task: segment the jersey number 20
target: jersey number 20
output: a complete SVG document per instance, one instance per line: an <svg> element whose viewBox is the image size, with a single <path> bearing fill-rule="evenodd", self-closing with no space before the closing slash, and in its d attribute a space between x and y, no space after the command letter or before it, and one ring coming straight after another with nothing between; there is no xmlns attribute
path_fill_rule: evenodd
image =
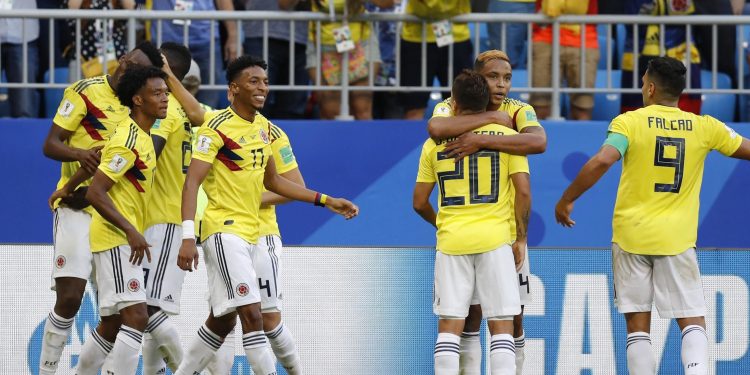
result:
<svg viewBox="0 0 750 375"><path fill-rule="evenodd" d="M498 151L483 150L468 156L469 176L468 180L470 195L470 200L469 204L494 203L498 202L499 192L499 179L500 157ZM441 172L437 173L441 198L441 206L466 205L464 196L446 196L445 186L445 182L451 180L465 180L464 163L466 157L455 163L455 169L451 171ZM479 193L479 160L482 158L488 158L490 162L490 194L483 195ZM450 159L446 152L437 152L437 161Z"/></svg>

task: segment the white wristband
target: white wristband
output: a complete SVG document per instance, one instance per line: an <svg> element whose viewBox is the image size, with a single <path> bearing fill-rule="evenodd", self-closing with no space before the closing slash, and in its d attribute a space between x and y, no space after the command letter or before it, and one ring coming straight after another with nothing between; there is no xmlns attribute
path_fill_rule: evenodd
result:
<svg viewBox="0 0 750 375"><path fill-rule="evenodd" d="M182 222L182 239L190 239L195 240L195 225L193 220L186 220Z"/></svg>

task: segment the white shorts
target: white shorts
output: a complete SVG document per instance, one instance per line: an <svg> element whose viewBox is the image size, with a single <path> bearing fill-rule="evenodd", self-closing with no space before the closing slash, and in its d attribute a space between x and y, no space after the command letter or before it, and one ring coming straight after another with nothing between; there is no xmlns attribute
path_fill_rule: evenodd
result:
<svg viewBox="0 0 750 375"><path fill-rule="evenodd" d="M150 246L152 261L144 259L143 264L146 296L148 305L157 307L169 314L179 314L181 295L185 272L177 266L177 259L182 240L182 230L180 225L163 223L165 224L156 224L146 229L144 236Z"/></svg>
<svg viewBox="0 0 750 375"><path fill-rule="evenodd" d="M235 311L236 307L259 303L260 299L258 284L253 262L254 254L257 250L257 246L249 243L238 236L227 233L219 233L208 236L202 244L204 252L208 281L209 305L215 317L219 317L231 312Z"/></svg>
<svg viewBox="0 0 750 375"><path fill-rule="evenodd" d="M93 258L96 271L96 282L98 291L99 311L101 316L108 316L118 314L121 309L133 305L146 302L146 296L143 286L143 266L132 264L129 260L132 251L128 245L123 245L105 251L93 253Z"/></svg>
<svg viewBox="0 0 750 375"><path fill-rule="evenodd" d="M88 280L92 270L92 255L89 242L89 229L92 216L84 211L75 210L65 207L60 207L55 210L53 231L54 251L52 270L52 289L55 289L55 279L59 277L73 277Z"/></svg>
<svg viewBox="0 0 750 375"><path fill-rule="evenodd" d="M652 311L654 303L661 318L677 318L705 316L706 312L705 302L700 274L695 249L691 248L680 254L669 256L655 256L632 254L621 249L617 244L613 242L612 251L612 260L614 284L615 303L619 312L623 313Z"/></svg>
<svg viewBox="0 0 750 375"><path fill-rule="evenodd" d="M280 237L275 235L258 237L257 251L254 251L253 262L258 281L259 290L261 301L261 309L265 312L280 312L283 307L283 299L281 279L281 258L283 247Z"/></svg>
<svg viewBox="0 0 750 375"><path fill-rule="evenodd" d="M518 285L511 245L504 245L499 248L485 253L465 255L447 255L439 251L436 253L433 307L434 313L439 316L461 319L466 317L475 291L478 297L478 301L482 308L483 317L488 318L506 317L518 315L521 311Z"/></svg>
<svg viewBox="0 0 750 375"><path fill-rule="evenodd" d="M533 302L530 281L530 262L528 252L528 245L525 248L525 256L520 271L517 272L518 277L519 293L521 304L523 306L528 305ZM472 305L476 305L480 304L478 295L475 290L471 303Z"/></svg>

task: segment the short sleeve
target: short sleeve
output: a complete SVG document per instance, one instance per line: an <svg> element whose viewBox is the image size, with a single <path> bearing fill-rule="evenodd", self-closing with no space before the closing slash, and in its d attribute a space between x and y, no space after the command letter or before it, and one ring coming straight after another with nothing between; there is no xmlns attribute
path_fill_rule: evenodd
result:
<svg viewBox="0 0 750 375"><path fill-rule="evenodd" d="M68 131L75 131L80 125L81 121L87 113L87 109L84 101L81 97L79 93L74 90L72 85L64 91L64 95L53 120L53 123Z"/></svg>
<svg viewBox="0 0 750 375"><path fill-rule="evenodd" d="M420 158L418 173L416 182L427 183L432 183L436 182L433 165L432 158L432 150L436 147L434 142L432 140L428 140L423 146Z"/></svg>
<svg viewBox="0 0 750 375"><path fill-rule="evenodd" d="M98 169L113 181L117 181L135 164L136 156L133 151L118 143L109 142L102 151L101 162Z"/></svg>
<svg viewBox="0 0 750 375"><path fill-rule="evenodd" d="M718 151L724 155L730 156L736 152L741 145L743 137L730 127L722 122L710 116L703 116L707 126L711 133L710 140L711 138L710 148Z"/></svg>
<svg viewBox="0 0 750 375"><path fill-rule="evenodd" d="M623 135L627 138L632 142L630 131L627 120L627 114L621 114L613 119L610 123L608 129L608 133L615 133Z"/></svg>
<svg viewBox="0 0 750 375"><path fill-rule="evenodd" d="M526 105L517 110L515 114L515 122L516 128L519 133L523 131L523 129L530 127L541 127L541 125L534 110L532 106Z"/></svg>
<svg viewBox="0 0 750 375"><path fill-rule="evenodd" d="M178 129L183 129L181 119L179 116L174 116L168 113L167 117L163 119L157 119L156 123L152 127L150 133L152 135L156 135L166 140L170 138L168 137Z"/></svg>
<svg viewBox="0 0 750 375"><path fill-rule="evenodd" d="M288 136L279 129L274 127L274 131L279 131L281 136L273 140L271 146L276 167L278 174L281 174L299 168L289 140Z"/></svg>
<svg viewBox="0 0 750 375"><path fill-rule="evenodd" d="M434 107L432 117L451 117L454 115L453 110L450 103L452 99L449 98L439 103Z"/></svg>
<svg viewBox="0 0 750 375"><path fill-rule="evenodd" d="M509 155L509 176L518 173L525 173L529 174L529 169L528 160L526 156Z"/></svg>
<svg viewBox="0 0 750 375"><path fill-rule="evenodd" d="M198 129L192 151L193 149L192 158L209 163L213 163L219 150L223 145L223 140L217 131L206 126L202 126Z"/></svg>

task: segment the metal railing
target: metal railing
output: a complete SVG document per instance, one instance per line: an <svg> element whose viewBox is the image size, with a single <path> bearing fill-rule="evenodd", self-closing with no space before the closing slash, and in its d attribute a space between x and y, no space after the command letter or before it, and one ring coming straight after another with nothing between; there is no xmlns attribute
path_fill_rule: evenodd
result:
<svg viewBox="0 0 750 375"><path fill-rule="evenodd" d="M471 13L454 17L452 21L473 24L474 33L470 36L475 56L481 52L480 27L482 23L502 23L502 29L508 23L527 23L529 47L532 35L532 23L552 25L552 65L550 87L513 87L513 92L552 93L551 119L560 118L561 93L640 93L639 83L640 74L638 64L634 64L632 88L612 87L613 59L613 25L624 24L632 28L634 35L638 35L638 28L647 25L660 25L660 51L664 54L664 30L667 25L680 25L686 28L688 59L692 41L693 27L697 25L711 25L713 46L712 55L712 80L709 88L689 88L684 92L706 94L712 93L733 94L747 93L742 79L737 79L739 88L717 88L717 30L719 25L750 25L750 16L627 16L623 15L563 16L554 19L538 14ZM81 79L80 58L81 20L127 20L127 36L129 48L135 47L137 21L149 20L157 23L157 35L151 37L161 43L161 22L165 20L183 19L188 20L208 20L210 24L210 52L215 50L216 22L227 20L236 21L237 35L242 35L244 21L261 21L263 25L263 51L246 51L260 55L268 60L268 26L270 21L287 21L290 25L290 55L294 60L295 21L313 21L316 27L315 43L317 56L317 75L311 84L295 84L292 63L289 72L289 85L272 85L271 90L340 90L342 94L341 116L345 118L350 114L347 99L349 91L417 91L421 92L450 91L448 86L439 87L433 86L426 76L426 42L422 42L422 61L416 62L422 65L421 85L417 86L400 86L401 66L400 49L400 27L397 27L395 54L396 86L381 86L374 84L374 64L369 64L369 78L366 85L351 86L347 74L343 74L340 85L328 86L321 84L321 41L320 28L322 23L341 19L341 15L332 17L327 14L312 12L230 11L195 12L162 11L88 10L38 9L34 10L3 10L3 18L33 18L49 23L49 66L54 67L54 51L55 19L75 19L77 65L73 70L72 78ZM585 25L583 24L606 25L606 87L584 87L585 73L581 75L581 88L561 87L560 54L560 29L562 24ZM378 21L421 23L424 36L431 20L425 20L409 15L394 13L367 13L351 19L366 22L376 31ZM55 83L55 71L51 67L47 82L36 83L28 82L27 75L28 50L24 43L23 50L24 78L20 83L0 82L0 88L67 88L67 83ZM200 89L225 90L226 86L216 84L212 73L208 85L202 85ZM453 45L449 45L448 81L452 83ZM744 53L737 53L739 78L744 76ZM532 64L532 47L527 49L527 70L530 78L534 68ZM737 49L742 51L746 42L742 33L737 33ZM639 47L637 39L633 45L634 61L637 61ZM185 22L183 32L183 41L187 46L188 26ZM349 54L344 54L342 65L346 69L349 63ZM586 36L586 27L580 27L582 46ZM585 54L581 52L581 73L585 70ZM214 66L217 62L212 53L210 71L215 72ZM241 52L243 38L237 37L237 49ZM688 87L690 87L690 64L686 64L688 71ZM506 33L503 33L502 47L506 45ZM370 42L367 48L374 48Z"/></svg>

